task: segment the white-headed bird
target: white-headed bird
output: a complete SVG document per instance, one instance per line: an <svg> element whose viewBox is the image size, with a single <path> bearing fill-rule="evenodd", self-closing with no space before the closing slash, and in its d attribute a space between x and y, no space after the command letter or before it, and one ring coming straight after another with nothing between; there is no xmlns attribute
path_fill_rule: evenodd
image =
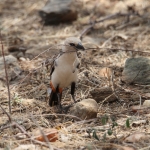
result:
<svg viewBox="0 0 150 150"><path fill-rule="evenodd" d="M79 39L75 37L71 37L66 39L63 46L62 47L62 52L54 61L51 69L50 76L50 83L51 91L49 99L49 105L51 106L58 105L61 109L61 101L62 93L63 89L71 85L71 96L75 103L75 99L74 95L75 91L75 87L77 80L78 69L80 62L78 57L77 56L77 51L80 50L84 50L84 48L80 40L81 39Z"/></svg>

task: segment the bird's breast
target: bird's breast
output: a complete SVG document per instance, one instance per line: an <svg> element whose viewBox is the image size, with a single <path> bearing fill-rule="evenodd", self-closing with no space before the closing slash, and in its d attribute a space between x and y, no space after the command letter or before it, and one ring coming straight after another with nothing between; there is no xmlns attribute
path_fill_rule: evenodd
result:
<svg viewBox="0 0 150 150"><path fill-rule="evenodd" d="M64 88L68 86L73 82L76 82L77 80L77 68L74 72L73 69L73 65L67 64L64 65L64 64L59 65L59 63L56 68L55 66L55 70L52 75L52 82L55 83L56 87L58 85L62 88Z"/></svg>

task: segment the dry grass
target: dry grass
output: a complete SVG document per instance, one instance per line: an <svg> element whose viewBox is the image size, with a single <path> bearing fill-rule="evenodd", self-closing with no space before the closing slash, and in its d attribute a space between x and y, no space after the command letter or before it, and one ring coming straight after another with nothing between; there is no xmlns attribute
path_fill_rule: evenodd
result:
<svg viewBox="0 0 150 150"><path fill-rule="evenodd" d="M62 149L119 149L119 147L115 147L115 144L127 146L132 146L138 149L148 146L148 141L142 141L137 143L129 144L124 141L126 136L136 131L150 133L149 120L149 116L150 110L148 109L142 112L134 113L132 112L130 107L131 105L140 104L139 93L142 97L142 101L148 98L144 95L150 91L150 87L148 86L120 84L120 79L125 60L129 57L144 56L149 56L141 51L150 51L149 38L150 40L150 30L148 20L133 16L129 23L125 23L125 17L121 17L116 19L106 21L95 25L88 35L83 37L83 43L86 48L102 48L95 50L87 50L86 54L81 55L82 60L82 64L80 69L78 86L76 94L76 98L80 100L91 97L90 92L96 88L108 86L114 88L111 83L115 84L115 90L120 100L123 100L123 105L117 102L109 103L99 103L99 111L96 119L85 121L87 120L79 121L78 119L68 115L61 116L54 113L47 103L46 91L49 86L49 71L44 64L41 68L41 63L48 59L53 58L54 54L59 52L58 46L66 37L73 36L79 36L86 27L85 22L88 23L90 18L100 18L100 16L118 12L120 11L127 12L127 7L133 3L136 4L135 8L142 14L148 17L150 3L147 1L125 0L127 1L109 1L101 0L99 5L97 5L99 1L93 0L95 1L84 0L82 1L83 9L80 13L77 21L71 24L61 24L57 26L43 26L38 15L38 10L43 7L46 1L37 0L27 1L22 0L19 1L9 0L0 1L0 10L1 20L0 29L1 27L4 43L5 53L8 54L7 48L13 45L16 38L17 37L23 40L23 45L24 45L30 48L27 52L29 54L37 55L50 47L50 50L41 55L31 60L18 61L24 71L23 77L21 81L15 81L10 85L12 102L12 113L11 117L19 124L30 134L35 130L39 130L39 126L43 128L55 128L59 129L60 140L50 144L53 146ZM11 127L0 131L0 147L5 148L12 149L22 144L32 143L29 139L25 138L21 139L17 138L20 131L16 128ZM99 70L104 67L112 68L114 72L114 76L113 80L109 80L98 75ZM0 103L6 111L8 111L7 94L6 88L4 88L0 97L1 101ZM126 120L130 118L131 122L143 120L148 121L144 124L141 124L127 128L125 126ZM64 105L71 103L70 100L69 89L66 89L62 100ZM0 120L0 126L2 127L7 124L8 117L0 110L1 117ZM108 48L140 50L141 53L130 52L118 50L109 50L104 48ZM105 115L109 117L107 125L103 125L102 119ZM99 141L92 136L92 130L95 129L96 133L99 138ZM112 128L113 122L111 118L115 118L115 122L119 125ZM106 133L109 129L113 130L113 134L110 136ZM32 121L31 114L32 114L38 126ZM38 146L36 147L40 149L46 149L46 147ZM149 7L145 12L144 7Z"/></svg>

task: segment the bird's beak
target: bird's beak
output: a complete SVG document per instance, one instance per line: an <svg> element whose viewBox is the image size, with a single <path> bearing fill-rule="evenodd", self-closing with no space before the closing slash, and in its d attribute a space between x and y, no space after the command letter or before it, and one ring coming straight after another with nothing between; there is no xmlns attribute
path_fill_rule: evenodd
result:
<svg viewBox="0 0 150 150"><path fill-rule="evenodd" d="M79 50L85 50L85 49L81 43L77 43L79 44L75 47Z"/></svg>

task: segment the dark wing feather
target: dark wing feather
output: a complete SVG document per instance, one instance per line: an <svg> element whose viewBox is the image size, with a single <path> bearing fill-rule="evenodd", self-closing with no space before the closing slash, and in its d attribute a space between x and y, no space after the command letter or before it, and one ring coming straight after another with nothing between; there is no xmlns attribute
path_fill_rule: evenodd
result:
<svg viewBox="0 0 150 150"><path fill-rule="evenodd" d="M53 91L51 91L49 98L49 106L59 105L58 104L58 95L57 94L58 90L57 88L55 92ZM51 65L50 72L50 79L51 77L51 76L53 73L55 69L55 68L57 65L55 60L54 59Z"/></svg>
<svg viewBox="0 0 150 150"><path fill-rule="evenodd" d="M55 69L56 63L56 61L54 59L51 65L50 72L50 76L51 76Z"/></svg>

